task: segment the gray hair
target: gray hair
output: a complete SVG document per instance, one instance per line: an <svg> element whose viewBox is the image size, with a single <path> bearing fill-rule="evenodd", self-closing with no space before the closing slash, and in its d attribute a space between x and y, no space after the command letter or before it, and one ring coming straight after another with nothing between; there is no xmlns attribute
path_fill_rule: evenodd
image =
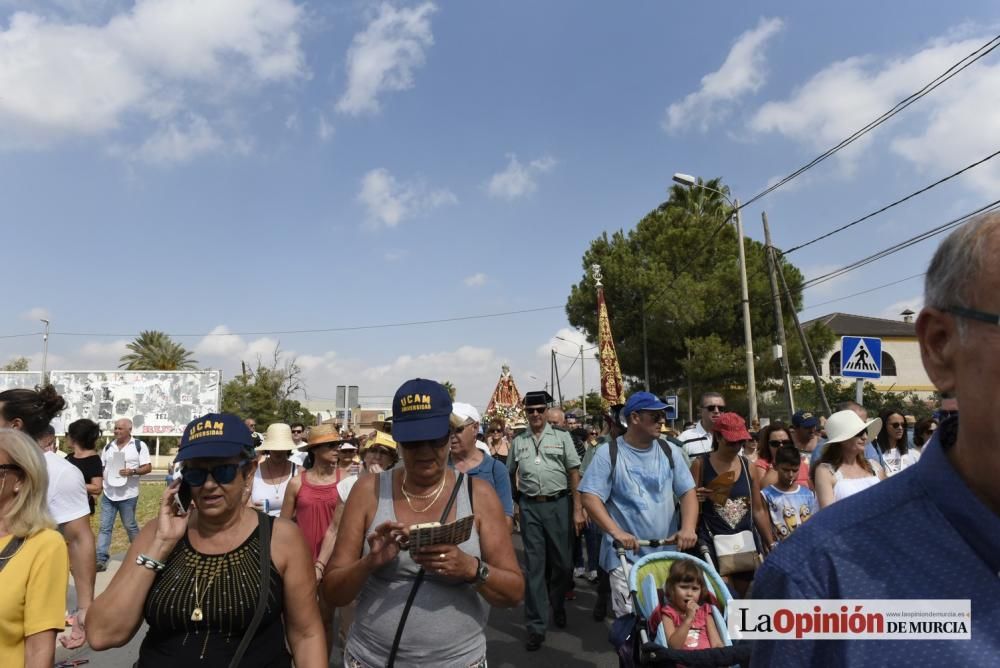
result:
<svg viewBox="0 0 1000 668"><path fill-rule="evenodd" d="M925 279L924 304L929 307L943 309L949 306L958 305L969 307L976 278L981 275L985 263L988 240L991 234L1000 223L1000 212L989 212L978 216L951 233L939 246L930 263Z"/></svg>

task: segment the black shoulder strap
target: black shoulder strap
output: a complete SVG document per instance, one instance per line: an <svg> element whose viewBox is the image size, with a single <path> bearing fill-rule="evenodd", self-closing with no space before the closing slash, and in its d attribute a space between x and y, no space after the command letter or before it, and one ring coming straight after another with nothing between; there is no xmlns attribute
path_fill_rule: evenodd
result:
<svg viewBox="0 0 1000 668"><path fill-rule="evenodd" d="M474 511L473 488L472 477L468 475L467 480L468 494L470 507L470 511ZM494 470L495 468L496 460L494 460ZM495 478L495 470L493 474Z"/></svg>
<svg viewBox="0 0 1000 668"><path fill-rule="evenodd" d="M2 571L10 561L13 556L20 548L25 541L25 537L20 537L14 536L0 554L0 571Z"/></svg>
<svg viewBox="0 0 1000 668"><path fill-rule="evenodd" d="M670 446L669 439L658 439L658 443L661 449L667 458L670 466L671 472L673 472L675 466L672 449Z"/></svg>
<svg viewBox="0 0 1000 668"><path fill-rule="evenodd" d="M271 517L265 513L258 512L258 528L261 574L259 596L254 614L230 663L228 668L238 668L246 651L256 632L267 606L270 589L271 552L270 548L271 536Z"/></svg>
<svg viewBox="0 0 1000 668"><path fill-rule="evenodd" d="M616 467L618 455L618 448L617 439L609 440L609 452L611 472L611 479L612 485L614 484Z"/></svg>
<svg viewBox="0 0 1000 668"><path fill-rule="evenodd" d="M421 567L416 576L401 616L387 662L387 668L393 668L396 656L405 624L417 592L425 576L425 570ZM440 523L446 523L448 516L463 483L464 473L457 473L457 479L448 501L441 516ZM471 503L471 477L469 481L470 505Z"/></svg>

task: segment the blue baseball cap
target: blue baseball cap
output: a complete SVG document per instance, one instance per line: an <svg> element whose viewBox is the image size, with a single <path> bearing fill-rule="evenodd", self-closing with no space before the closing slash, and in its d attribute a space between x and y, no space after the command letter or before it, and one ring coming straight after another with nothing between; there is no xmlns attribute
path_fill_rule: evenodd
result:
<svg viewBox="0 0 1000 668"><path fill-rule="evenodd" d="M792 426L796 428L815 428L819 423L818 417L812 413L802 410L798 410L792 417Z"/></svg>
<svg viewBox="0 0 1000 668"><path fill-rule="evenodd" d="M439 439L447 435L451 429L450 418L453 408L452 400L446 388L436 381L417 378L405 382L395 393L392 406L392 438L401 443Z"/></svg>
<svg viewBox="0 0 1000 668"><path fill-rule="evenodd" d="M627 419L632 412L639 410L666 410L667 404L663 402L655 395L649 392L642 391L634 393L630 396L621 410L620 415L622 419Z"/></svg>
<svg viewBox="0 0 1000 668"><path fill-rule="evenodd" d="M223 413L210 413L195 419L186 426L179 445L176 461L183 461L196 458L228 458L244 454L250 456L254 448L253 436L243 420L235 415Z"/></svg>

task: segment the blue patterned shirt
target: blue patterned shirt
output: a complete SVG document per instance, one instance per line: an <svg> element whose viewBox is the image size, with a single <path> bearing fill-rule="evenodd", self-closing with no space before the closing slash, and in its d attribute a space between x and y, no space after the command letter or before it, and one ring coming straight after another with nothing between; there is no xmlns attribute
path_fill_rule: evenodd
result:
<svg viewBox="0 0 1000 668"><path fill-rule="evenodd" d="M757 599L972 599L971 640L805 640L755 641L752 665L771 666L860 665L904 665L977 666L996 665L1000 657L1000 517L987 508L970 490L945 455L957 429L937 440L947 428L943 425L915 465L873 487L822 510L777 547L758 571L752 591Z"/></svg>

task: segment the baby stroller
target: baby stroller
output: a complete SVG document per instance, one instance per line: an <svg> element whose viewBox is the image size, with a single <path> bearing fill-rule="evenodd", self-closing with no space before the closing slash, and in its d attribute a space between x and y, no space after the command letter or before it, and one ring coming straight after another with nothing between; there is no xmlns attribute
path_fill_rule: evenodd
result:
<svg viewBox="0 0 1000 668"><path fill-rule="evenodd" d="M625 550L616 540L614 546L624 569L628 574L629 591L632 602L634 624L630 635L637 640L632 656L632 665L645 666L649 665L672 666L681 663L686 666L718 666L749 665L751 643L742 642L734 647L728 633L728 617L732 601L732 595L707 556L703 559L682 552L672 551L656 552L640 558L630 569L625 558ZM674 562L679 560L686 560L696 564L703 574L705 586L712 606L713 619L725 646L706 650L670 650L662 624L656 629L654 637L650 641L648 629L648 619L663 600L662 587ZM656 547L669 545L663 540L640 540L639 545ZM622 617L616 623L625 622L626 618Z"/></svg>

